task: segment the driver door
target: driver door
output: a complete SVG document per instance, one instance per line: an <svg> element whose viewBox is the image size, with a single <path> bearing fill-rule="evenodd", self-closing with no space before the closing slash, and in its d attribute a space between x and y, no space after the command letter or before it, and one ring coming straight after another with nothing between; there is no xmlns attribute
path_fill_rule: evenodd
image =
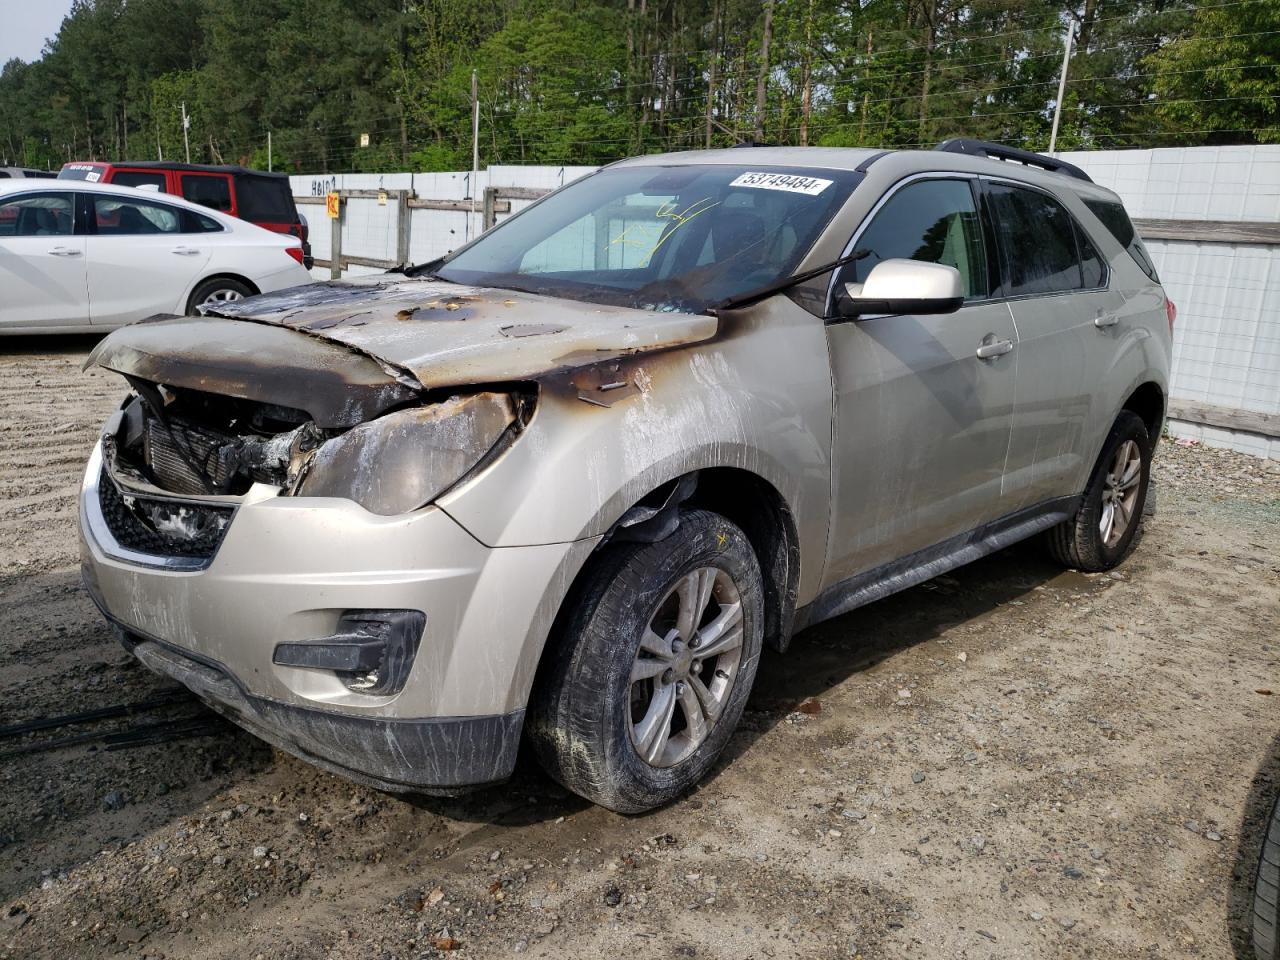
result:
<svg viewBox="0 0 1280 960"><path fill-rule="evenodd" d="M832 459L832 515L826 581L830 585L915 554L997 518L1002 512L1002 482L1013 418L1017 336L1008 304L989 300L994 259L971 182L966 178L939 177L913 180L894 189L873 212L849 249L867 254L841 271L836 286L864 282L872 267L886 259L905 258L956 266L965 282L966 302L957 313L932 316L880 316L851 321L828 320L827 332L834 391L835 419Z"/></svg>

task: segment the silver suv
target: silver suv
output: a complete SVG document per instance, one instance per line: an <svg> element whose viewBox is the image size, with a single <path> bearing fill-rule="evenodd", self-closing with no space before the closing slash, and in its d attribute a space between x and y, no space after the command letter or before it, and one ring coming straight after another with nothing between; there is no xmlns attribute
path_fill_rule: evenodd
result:
<svg viewBox="0 0 1280 960"><path fill-rule="evenodd" d="M394 274L303 287L211 308L202 319L157 318L111 333L88 361L123 374L132 388L88 462L81 504L85 584L133 654L267 741L330 770L390 791L451 792L508 777L523 734L553 778L613 811L637 812L673 799L705 775L734 733L766 645L784 652L795 632L1038 533L1063 563L1093 572L1117 565L1134 545L1167 396L1173 310L1118 198L1064 162L963 140L926 152L764 147L648 156L613 165L551 194L445 259Z"/></svg>

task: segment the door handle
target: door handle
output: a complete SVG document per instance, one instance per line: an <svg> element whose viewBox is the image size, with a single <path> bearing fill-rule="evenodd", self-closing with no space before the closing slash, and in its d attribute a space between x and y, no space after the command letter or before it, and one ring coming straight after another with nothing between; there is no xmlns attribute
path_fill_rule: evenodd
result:
<svg viewBox="0 0 1280 960"><path fill-rule="evenodd" d="M993 359L1013 351L1014 345L1010 339L984 339L984 342L976 349L976 356L983 360Z"/></svg>
<svg viewBox="0 0 1280 960"><path fill-rule="evenodd" d="M81 249L58 246L51 249L47 252L51 255L63 257L74 257L82 255Z"/></svg>
<svg viewBox="0 0 1280 960"><path fill-rule="evenodd" d="M200 253L199 249L181 246L172 249L172 252L177 255L188 256L194 256Z"/></svg>
<svg viewBox="0 0 1280 960"><path fill-rule="evenodd" d="M1109 313L1100 313L1092 322L1095 327L1102 329L1116 325L1119 321L1118 315Z"/></svg>

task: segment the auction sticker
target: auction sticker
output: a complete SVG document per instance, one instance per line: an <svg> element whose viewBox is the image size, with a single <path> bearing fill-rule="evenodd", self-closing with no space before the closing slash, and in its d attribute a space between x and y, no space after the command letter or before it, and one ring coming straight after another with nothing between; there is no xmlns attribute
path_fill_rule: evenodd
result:
<svg viewBox="0 0 1280 960"><path fill-rule="evenodd" d="M776 190L815 196L821 193L834 182L830 180L813 177L790 174L759 172L749 172L741 175L731 182L730 187L743 187Z"/></svg>

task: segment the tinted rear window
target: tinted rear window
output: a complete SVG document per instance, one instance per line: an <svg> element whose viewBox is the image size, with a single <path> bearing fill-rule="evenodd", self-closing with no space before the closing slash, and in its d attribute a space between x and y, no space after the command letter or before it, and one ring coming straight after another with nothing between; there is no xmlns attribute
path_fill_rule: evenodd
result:
<svg viewBox="0 0 1280 960"><path fill-rule="evenodd" d="M992 183L988 188L996 230L1005 253L1009 271L1009 296L1044 294L1078 289L1083 285L1082 272L1075 241L1073 220L1065 208L1054 198L1039 191Z"/></svg>
<svg viewBox="0 0 1280 960"><path fill-rule="evenodd" d="M0 171L0 179L12 178L8 172Z"/></svg>
<svg viewBox="0 0 1280 960"><path fill-rule="evenodd" d="M238 176L236 186L239 217L254 222L279 223L297 223L298 219L294 202L287 179L244 176Z"/></svg>
<svg viewBox="0 0 1280 960"><path fill-rule="evenodd" d="M1118 241L1123 245L1138 265L1153 282L1159 283L1159 278L1143 244L1123 206L1117 202L1086 198L1082 198L1086 206Z"/></svg>

